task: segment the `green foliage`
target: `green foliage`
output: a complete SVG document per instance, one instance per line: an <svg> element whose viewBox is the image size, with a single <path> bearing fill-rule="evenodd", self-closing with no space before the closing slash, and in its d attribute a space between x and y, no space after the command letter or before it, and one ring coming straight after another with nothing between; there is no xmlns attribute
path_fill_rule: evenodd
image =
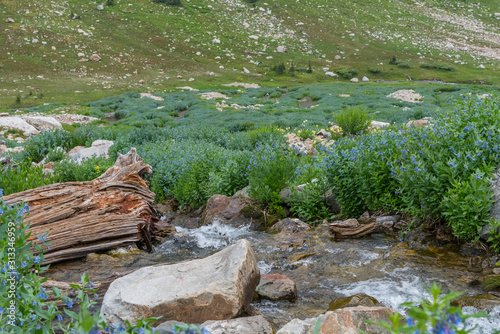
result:
<svg viewBox="0 0 500 334"><path fill-rule="evenodd" d="M372 67L368 68L368 71L373 74L378 74L382 72L382 70L378 67Z"/></svg>
<svg viewBox="0 0 500 334"><path fill-rule="evenodd" d="M464 240L475 240L478 230L487 222L487 213L491 205L491 195L488 189L493 170L500 164L500 149L498 142L500 135L500 114L498 98L479 100L465 98L454 111L443 114L433 120L434 126L419 129L391 128L385 131L336 141L335 145L323 155L327 176L343 212L351 216L360 215L367 207L373 209L383 207L393 210L406 211L420 218L443 218L447 220L456 236Z"/></svg>
<svg viewBox="0 0 500 334"><path fill-rule="evenodd" d="M315 132L312 130L308 129L298 130L297 134L300 138L301 140L312 139L315 137Z"/></svg>
<svg viewBox="0 0 500 334"><path fill-rule="evenodd" d="M93 157L85 160L80 164L70 160L63 160L55 165L53 177L59 182L80 182L93 180L101 175L114 164L114 160L103 157Z"/></svg>
<svg viewBox="0 0 500 334"><path fill-rule="evenodd" d="M272 67L271 70L272 71L276 72L277 75L282 75L286 73L286 68L283 62L281 62L281 63Z"/></svg>
<svg viewBox="0 0 500 334"><path fill-rule="evenodd" d="M341 111L336 115L334 115L334 122L341 127L344 134L353 135L360 134L366 131L366 130L370 125L372 118L368 114L365 108L361 107L347 107L346 109Z"/></svg>
<svg viewBox="0 0 500 334"><path fill-rule="evenodd" d="M115 0L106 0L106 6L114 6L115 4Z"/></svg>
<svg viewBox="0 0 500 334"><path fill-rule="evenodd" d="M420 65L421 68L426 69L444 71L449 71L447 72L455 71L456 69L456 68L450 65L438 63L424 63Z"/></svg>
<svg viewBox="0 0 500 334"><path fill-rule="evenodd" d="M358 70L356 69L341 69L337 71L337 73L341 78L346 79L348 80L353 78L354 76L358 74Z"/></svg>
<svg viewBox="0 0 500 334"><path fill-rule="evenodd" d="M21 102L21 95L18 94L16 97L15 103L18 104L22 103Z"/></svg>
<svg viewBox="0 0 500 334"><path fill-rule="evenodd" d="M329 213L325 201L325 193L327 192L329 185L323 170L314 165L314 161L310 160L298 168L298 174L294 182L300 184L305 184L302 190L298 191L296 187L292 187L292 198L290 202L290 211L299 218L306 222L314 225L329 217Z"/></svg>
<svg viewBox="0 0 500 334"><path fill-rule="evenodd" d="M405 62L399 62L397 65L397 67L405 69L411 68L410 64L409 64Z"/></svg>
<svg viewBox="0 0 500 334"><path fill-rule="evenodd" d="M492 198L493 195L490 189L491 179L485 177L485 173L476 168L475 174L470 175L469 180L461 181L455 180L451 185L443 199L442 205L443 215L449 222L452 228L454 235L460 239L467 240L472 240L478 236L483 226L491 221L489 218L489 212L494 201Z"/></svg>
<svg viewBox="0 0 500 334"><path fill-rule="evenodd" d="M181 6L182 4L180 0L153 0L153 2L158 3L164 4L166 5L177 6Z"/></svg>
<svg viewBox="0 0 500 334"><path fill-rule="evenodd" d="M292 62L291 65L289 69L288 74L292 76L296 76L295 75L296 70L294 65Z"/></svg>
<svg viewBox="0 0 500 334"><path fill-rule="evenodd" d="M308 61L308 68L306 72L306 73L311 74L313 72L311 62L312 61Z"/></svg>
<svg viewBox="0 0 500 334"><path fill-rule="evenodd" d="M248 194L253 198L264 204L272 203L277 197L279 192L288 186L295 175L298 158L290 152L285 151L280 147L268 146L264 147L258 146L256 152L252 153L248 175L250 187Z"/></svg>
<svg viewBox="0 0 500 334"><path fill-rule="evenodd" d="M0 189L3 189L5 195L11 194L51 184L56 182L54 177L50 176L46 177L43 172L43 168L38 166L31 166L31 164L28 160L27 162L22 162L16 166L13 165L4 167L0 167Z"/></svg>
<svg viewBox="0 0 500 334"><path fill-rule="evenodd" d="M397 59L395 55L393 55L393 57L389 60L389 64L392 65L397 65L398 63Z"/></svg>
<svg viewBox="0 0 500 334"><path fill-rule="evenodd" d="M491 223L489 233L492 235L488 238L487 242L489 242L490 243L492 248L495 252L500 253L500 233L498 232L500 228L500 221L498 220L492 220ZM500 265L499 261L495 264L500 267Z"/></svg>
<svg viewBox="0 0 500 334"><path fill-rule="evenodd" d="M45 163L54 162L58 162L62 160L66 157L66 154L63 149L57 148L55 149L50 149L48 153L45 160Z"/></svg>
<svg viewBox="0 0 500 334"><path fill-rule="evenodd" d="M427 290L431 298L428 300L423 298L421 302L414 302L404 303L400 306L408 307L408 316L405 323L399 312L389 316L391 323L382 320L378 324L368 320L367 322L378 325L386 329L391 333L397 334L404 333L412 334L417 333L451 333L464 334L472 332L474 329L467 325L467 320L471 318L476 318L487 317L487 315L481 312L469 315L464 315L459 307L453 307L450 305L452 300L463 294L451 292L445 295L441 296L441 287L434 283L432 287Z"/></svg>

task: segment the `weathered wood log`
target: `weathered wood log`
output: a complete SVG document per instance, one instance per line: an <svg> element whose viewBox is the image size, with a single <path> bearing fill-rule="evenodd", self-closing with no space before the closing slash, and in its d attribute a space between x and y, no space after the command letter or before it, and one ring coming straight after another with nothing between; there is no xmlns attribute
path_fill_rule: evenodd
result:
<svg viewBox="0 0 500 334"><path fill-rule="evenodd" d="M144 164L133 147L126 155L119 155L116 164L95 180L86 182L74 182L54 184L21 192L4 197L4 201L9 204L25 201L31 208L25 221L30 223L30 240L39 244L38 236L50 232L47 241L52 243L45 254L45 264L83 257L92 252L103 251L132 244L141 241L151 250L151 235L155 229L155 223L160 219L159 214L152 206L155 196L142 177L152 173L151 166Z"/></svg>
<svg viewBox="0 0 500 334"><path fill-rule="evenodd" d="M378 223L361 224L355 219L349 219L342 222L335 222L330 224L329 227L333 232L337 238L359 238L372 233L378 229Z"/></svg>

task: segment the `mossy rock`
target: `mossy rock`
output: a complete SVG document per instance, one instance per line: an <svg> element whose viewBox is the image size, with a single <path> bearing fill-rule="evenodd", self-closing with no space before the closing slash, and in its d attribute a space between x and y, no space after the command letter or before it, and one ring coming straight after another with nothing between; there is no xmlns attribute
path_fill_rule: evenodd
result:
<svg viewBox="0 0 500 334"><path fill-rule="evenodd" d="M483 282L482 280L481 287L486 291L500 291L500 275L491 275L484 277Z"/></svg>
<svg viewBox="0 0 500 334"><path fill-rule="evenodd" d="M359 293L352 296L338 298L332 301L329 305L328 311L333 311L342 308L349 307L364 306L366 307L379 306L380 304L378 300L370 296L363 293Z"/></svg>
<svg viewBox="0 0 500 334"><path fill-rule="evenodd" d="M452 307L453 306L464 308L462 307L469 307L471 306L479 310L489 310L496 306L500 306L500 297L495 296L491 294L483 294L481 295L473 296L457 298L451 302Z"/></svg>
<svg viewBox="0 0 500 334"><path fill-rule="evenodd" d="M253 206L254 205L251 205L244 207L240 212L243 217L247 218L258 219L256 220L263 218L264 215L262 210Z"/></svg>

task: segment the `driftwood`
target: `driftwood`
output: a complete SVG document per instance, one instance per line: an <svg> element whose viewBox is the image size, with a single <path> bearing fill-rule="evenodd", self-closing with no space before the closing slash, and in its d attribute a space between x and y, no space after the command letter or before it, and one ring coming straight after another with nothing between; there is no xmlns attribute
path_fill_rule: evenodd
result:
<svg viewBox="0 0 500 334"><path fill-rule="evenodd" d="M342 222L335 222L330 224L329 227L333 232L337 238L359 238L372 233L378 229L378 225L376 222L372 223L365 224L361 224L355 219L349 219Z"/></svg>
<svg viewBox="0 0 500 334"><path fill-rule="evenodd" d="M128 154L119 156L114 166L95 180L87 182L73 182L50 185L6 196L4 200L8 205L23 201L27 203L31 209L25 220L30 222L30 241L40 244L37 236L50 232L47 241L52 243L45 254L45 264L83 257L90 253L129 245L141 241L152 251L151 235L155 230L155 224L159 219L159 214L152 206L155 196L142 177L153 172L151 166L144 164L136 152L133 147Z"/></svg>

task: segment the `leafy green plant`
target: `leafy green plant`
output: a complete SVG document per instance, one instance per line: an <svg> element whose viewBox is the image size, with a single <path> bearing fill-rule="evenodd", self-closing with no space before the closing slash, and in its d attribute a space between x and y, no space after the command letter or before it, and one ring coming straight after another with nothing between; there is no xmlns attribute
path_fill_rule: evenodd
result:
<svg viewBox="0 0 500 334"><path fill-rule="evenodd" d="M421 68L426 69L444 71L449 71L449 72L457 70L456 69L456 68L450 65L438 63L424 63L420 65Z"/></svg>
<svg viewBox="0 0 500 334"><path fill-rule="evenodd" d="M498 232L500 228L500 221L496 220L492 220L491 223L489 233L492 235L488 238L487 243L488 241L491 245L492 249L498 253L500 253L500 233ZM500 267L500 265L499 261L495 264Z"/></svg>
<svg viewBox="0 0 500 334"><path fill-rule="evenodd" d="M253 153L250 162L248 176L250 187L249 196L265 204L270 203L275 199L278 193L285 188L294 177L298 160L296 156L289 152L285 151L279 147L262 147L258 146L257 152Z"/></svg>
<svg viewBox="0 0 500 334"><path fill-rule="evenodd" d="M351 79L356 75L358 74L358 70L356 69L341 69L337 71L337 73L341 78L346 79Z"/></svg>
<svg viewBox="0 0 500 334"><path fill-rule="evenodd" d="M164 4L166 5L177 6L181 6L182 4L180 0L153 0L153 2L158 3Z"/></svg>
<svg viewBox="0 0 500 334"><path fill-rule="evenodd" d="M41 166L31 166L31 164L28 160L27 162L22 162L16 166L13 165L4 167L0 167L0 189L3 189L5 195L7 195L35 188L54 183L57 181L53 176L44 176L43 169Z"/></svg>
<svg viewBox="0 0 500 334"><path fill-rule="evenodd" d="M414 302L404 303L400 306L408 307L408 316L405 323L399 312L389 316L390 324L385 321L380 321L378 324L367 320L367 322L378 325L395 334L404 333L413 334L418 333L422 334L439 333L451 333L464 334L469 333L475 328L468 328L467 323L467 319L474 318L486 317L487 315L481 312L469 315L464 315L459 307L453 307L450 305L452 300L463 294L452 292L441 296L441 287L435 283L427 290L431 298L429 300L423 299L419 302Z"/></svg>
<svg viewBox="0 0 500 334"><path fill-rule="evenodd" d="M457 238L465 240L471 240L478 236L483 226L491 221L489 218L489 212L493 203L492 197L493 195L490 188L491 179L478 169L471 175L468 180L462 181L455 180L443 198L442 207L444 217L448 219L454 234Z"/></svg>
<svg viewBox="0 0 500 334"><path fill-rule="evenodd" d="M372 67L368 68L368 71L373 74L378 74L382 72L382 70L378 67Z"/></svg>
<svg viewBox="0 0 500 334"><path fill-rule="evenodd" d="M315 133L313 130L309 129L302 129L297 132L297 134L301 140L312 139L315 137Z"/></svg>
<svg viewBox="0 0 500 334"><path fill-rule="evenodd" d="M334 122L340 126L344 134L353 135L360 134L366 131L370 124L372 119L368 114L366 110L362 107L348 107L341 111L336 115L334 115Z"/></svg>
<svg viewBox="0 0 500 334"><path fill-rule="evenodd" d="M45 159L45 161L46 163L51 162L58 162L62 160L66 157L66 154L63 149L59 148L55 148L57 149L50 149Z"/></svg>
<svg viewBox="0 0 500 334"><path fill-rule="evenodd" d="M281 64L276 65L271 68L272 71L276 72L277 75L282 75L286 73L286 68L283 62L279 63Z"/></svg>
<svg viewBox="0 0 500 334"><path fill-rule="evenodd" d="M53 177L59 182L91 181L103 174L107 169L113 166L115 160L107 159L104 157L92 157L94 158L86 159L79 164L70 160L63 160L55 165Z"/></svg>

